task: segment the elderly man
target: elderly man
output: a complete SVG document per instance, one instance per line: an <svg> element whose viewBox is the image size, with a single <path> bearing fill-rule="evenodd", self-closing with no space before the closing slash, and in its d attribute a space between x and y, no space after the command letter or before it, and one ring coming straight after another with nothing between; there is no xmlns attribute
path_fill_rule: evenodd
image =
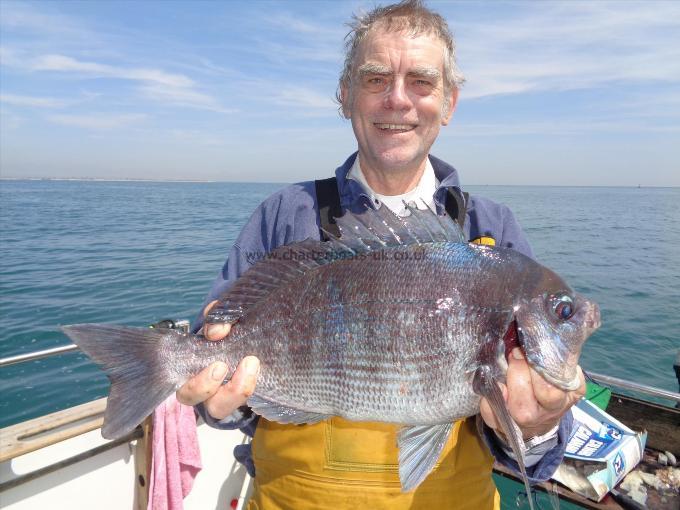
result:
<svg viewBox="0 0 680 510"><path fill-rule="evenodd" d="M449 123L455 108L462 77L456 67L453 41L445 20L415 0L410 0L375 10L355 19L347 44L347 54L337 93L344 117L350 119L359 147L338 170L330 187L308 182L292 185L271 196L259 206L242 231L210 293L205 311L253 263L253 254L263 254L288 243L321 236L320 229L327 219L318 210L335 204L342 210L387 207L397 214L403 213L403 202L426 203L440 214L458 214L470 241L513 248L531 256L531 248L509 209L478 196L463 197L455 168L428 154L441 128ZM480 407L483 423L470 419L457 423L435 469L414 492L401 493L397 470L396 425L352 422L337 418L306 426L282 425L255 417L244 404L255 388L259 366L257 358L247 357L241 362L229 383L222 385L228 366L217 362L193 378L177 392L181 402L197 405L207 422L221 428L243 428L255 436L251 446L242 447L235 453L257 477L249 508L426 508L499 508L499 499L490 475L494 457L508 466L516 466L503 440L498 421L484 399ZM565 392L550 385L530 368L519 349L514 350L508 360L507 385L502 389L510 412L528 442L527 467L532 480L549 478L561 459L571 421L570 407L584 393L584 382L576 392ZM204 327L205 337L214 340L225 338L230 326L212 325Z"/></svg>

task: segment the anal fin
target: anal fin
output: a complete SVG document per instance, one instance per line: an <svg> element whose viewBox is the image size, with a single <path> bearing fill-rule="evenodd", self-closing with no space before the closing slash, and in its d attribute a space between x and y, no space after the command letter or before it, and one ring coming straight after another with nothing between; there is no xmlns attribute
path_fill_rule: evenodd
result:
<svg viewBox="0 0 680 510"><path fill-rule="evenodd" d="M402 491L407 492L416 488L427 476L431 471L439 458L452 430L453 423L435 425L403 427L399 432L397 438L399 449L399 472Z"/></svg>
<svg viewBox="0 0 680 510"><path fill-rule="evenodd" d="M309 424L319 422L331 417L329 415L301 410L287 406L281 404L267 399L254 393L248 400L248 404L255 413L269 420L284 424Z"/></svg>

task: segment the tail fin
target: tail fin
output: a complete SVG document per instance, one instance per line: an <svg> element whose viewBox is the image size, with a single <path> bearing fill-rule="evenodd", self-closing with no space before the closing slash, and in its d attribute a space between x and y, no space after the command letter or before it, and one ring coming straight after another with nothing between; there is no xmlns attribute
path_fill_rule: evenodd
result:
<svg viewBox="0 0 680 510"><path fill-rule="evenodd" d="M136 328L96 324L80 324L62 327L63 332L76 343L80 349L84 352L105 371L111 382L111 387L106 410L102 436L108 439L114 439L120 437L134 429L147 416L184 382L174 368L172 363L161 354L167 350L168 343L176 344L191 341L186 333L167 329Z"/></svg>

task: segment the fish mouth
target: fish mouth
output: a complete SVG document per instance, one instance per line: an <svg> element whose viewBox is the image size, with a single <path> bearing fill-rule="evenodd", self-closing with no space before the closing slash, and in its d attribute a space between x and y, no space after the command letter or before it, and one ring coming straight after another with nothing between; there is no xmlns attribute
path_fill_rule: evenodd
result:
<svg viewBox="0 0 680 510"><path fill-rule="evenodd" d="M515 348L519 348L532 369L539 373L546 381L555 386L567 391L572 391L580 388L580 378L577 370L573 378L565 381L563 378L557 377L540 364L535 362L530 355L528 356L523 344L523 334L522 330L519 326L516 317L510 323L504 336L505 360L508 361L512 351Z"/></svg>
<svg viewBox="0 0 680 510"><path fill-rule="evenodd" d="M598 329L601 325L601 316L599 307L596 303L591 303L589 308L586 314L585 321L585 326L591 333Z"/></svg>

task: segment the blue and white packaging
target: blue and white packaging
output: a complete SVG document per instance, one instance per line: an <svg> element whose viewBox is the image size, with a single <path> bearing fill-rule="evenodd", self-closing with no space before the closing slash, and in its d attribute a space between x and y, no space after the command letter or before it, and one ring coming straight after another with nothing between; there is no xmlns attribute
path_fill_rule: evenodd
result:
<svg viewBox="0 0 680 510"><path fill-rule="evenodd" d="M573 408L574 423L569 439L564 460L555 473L552 478L591 500L599 501L628 473L641 461L648 432L636 433L620 422L585 399L581 399Z"/></svg>

